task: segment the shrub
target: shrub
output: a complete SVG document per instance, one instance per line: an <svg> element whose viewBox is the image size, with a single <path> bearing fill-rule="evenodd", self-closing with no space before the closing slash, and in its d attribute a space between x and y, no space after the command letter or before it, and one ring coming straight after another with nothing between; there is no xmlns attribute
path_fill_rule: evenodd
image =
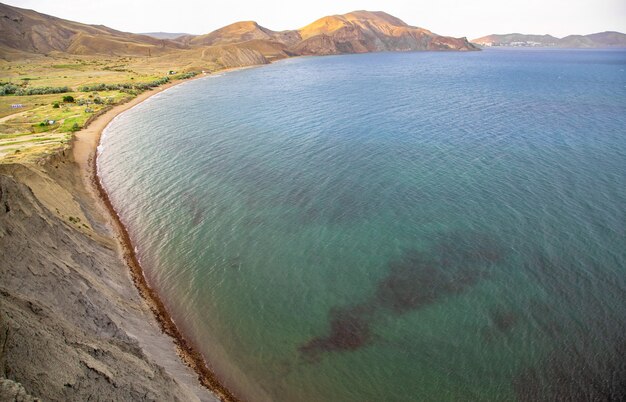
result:
<svg viewBox="0 0 626 402"><path fill-rule="evenodd" d="M64 103L74 103L74 97L70 95L66 95L68 96L63 96L63 98L62 99Z"/></svg>
<svg viewBox="0 0 626 402"><path fill-rule="evenodd" d="M5 83L5 84L0 85L0 96L15 94L19 87L15 85L9 83Z"/></svg>
<svg viewBox="0 0 626 402"><path fill-rule="evenodd" d="M59 102L54 102L52 107L55 108L60 108Z"/></svg>
<svg viewBox="0 0 626 402"><path fill-rule="evenodd" d="M142 91L168 83L170 81L169 77L162 77L162 78L148 82L138 83L109 84L102 83L100 84L87 85L79 87L79 91L84 92L110 91L117 90L130 93L132 92L128 90L137 90ZM130 80L135 80L132 76Z"/></svg>
<svg viewBox="0 0 626 402"><path fill-rule="evenodd" d="M200 73L193 71L191 72L183 73L176 76L176 78L181 80L188 79L194 77Z"/></svg>
<svg viewBox="0 0 626 402"><path fill-rule="evenodd" d="M22 96L35 95L54 94L68 92L71 90L67 87L28 87L24 88L8 83L9 84L0 85L0 96L7 95L13 95Z"/></svg>
<svg viewBox="0 0 626 402"><path fill-rule="evenodd" d="M74 123L72 127L71 126L71 131L74 132L79 131L80 129L80 125L79 127L78 123Z"/></svg>

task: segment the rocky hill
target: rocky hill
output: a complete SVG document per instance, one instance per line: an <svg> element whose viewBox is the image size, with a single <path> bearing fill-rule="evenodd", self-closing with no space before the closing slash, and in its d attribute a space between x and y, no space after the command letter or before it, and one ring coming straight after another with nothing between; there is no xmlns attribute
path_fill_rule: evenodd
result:
<svg viewBox="0 0 626 402"><path fill-rule="evenodd" d="M44 55L56 52L83 55L154 56L181 49L181 44L166 40L161 40L148 36L121 32L104 26L88 25L62 19L32 11L6 5L0 3L0 57L6 53L18 57L27 57L31 55Z"/></svg>
<svg viewBox="0 0 626 402"><path fill-rule="evenodd" d="M234 23L204 35L185 35L171 39L171 35L155 34L144 35L122 32L99 25L90 25L69 21L28 10L0 4L0 58L7 60L58 54L100 56L123 56L174 59L184 64L206 61L229 67L263 63L276 59L300 55L321 55L386 51L447 50L478 50L464 38L456 38L441 36L422 28L411 26L399 19L383 12L356 11L348 14L324 17L300 29L277 32L261 26L252 20Z"/></svg>
<svg viewBox="0 0 626 402"><path fill-rule="evenodd" d="M422 28L411 26L399 19L383 12L357 11L343 15L339 15L322 18L298 30L301 41L292 46L292 51L297 54L315 55L324 54L359 53L382 51L450 50L476 50L476 48L464 38L455 38L440 36Z"/></svg>

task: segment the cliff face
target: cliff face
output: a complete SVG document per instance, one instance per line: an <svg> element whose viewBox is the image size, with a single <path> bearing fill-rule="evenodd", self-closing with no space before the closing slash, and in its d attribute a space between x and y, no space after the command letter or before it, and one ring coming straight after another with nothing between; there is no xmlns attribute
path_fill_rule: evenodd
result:
<svg viewBox="0 0 626 402"><path fill-rule="evenodd" d="M181 362L171 339L161 332L150 310L133 285L126 265L122 259L104 214L86 191L72 162L59 157L44 167L32 165L0 165L0 346L0 377L16 382L4 381L2 387L17 395L26 393L52 401L86 400L104 396L111 400L178 400L183 401L216 400L207 390L199 386L196 375Z"/></svg>

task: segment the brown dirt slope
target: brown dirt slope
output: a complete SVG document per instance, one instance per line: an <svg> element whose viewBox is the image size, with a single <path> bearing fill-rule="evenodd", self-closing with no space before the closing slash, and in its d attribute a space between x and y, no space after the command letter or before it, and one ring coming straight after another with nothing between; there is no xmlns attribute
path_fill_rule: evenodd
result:
<svg viewBox="0 0 626 402"><path fill-rule="evenodd" d="M134 286L112 233L105 214L87 191L71 157L60 154L42 165L0 164L0 346L0 376L22 385L6 388L17 395L25 393L51 401L81 401L104 396L109 400L144 400L216 401L215 397L199 385L196 375L180 361L172 340L161 332L149 308Z"/></svg>

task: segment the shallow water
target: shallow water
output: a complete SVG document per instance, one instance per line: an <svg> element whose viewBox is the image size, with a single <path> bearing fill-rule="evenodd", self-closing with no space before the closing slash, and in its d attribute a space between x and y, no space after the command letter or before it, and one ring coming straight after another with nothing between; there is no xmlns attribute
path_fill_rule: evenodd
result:
<svg viewBox="0 0 626 402"><path fill-rule="evenodd" d="M202 352L226 385L245 399L286 401L531 400L610 400L626 396L626 172L626 51L492 50L468 53L393 53L291 59L267 66L191 81L158 94L115 119L106 130L100 149L99 168L102 180L131 235L150 283L159 291L178 324Z"/></svg>

